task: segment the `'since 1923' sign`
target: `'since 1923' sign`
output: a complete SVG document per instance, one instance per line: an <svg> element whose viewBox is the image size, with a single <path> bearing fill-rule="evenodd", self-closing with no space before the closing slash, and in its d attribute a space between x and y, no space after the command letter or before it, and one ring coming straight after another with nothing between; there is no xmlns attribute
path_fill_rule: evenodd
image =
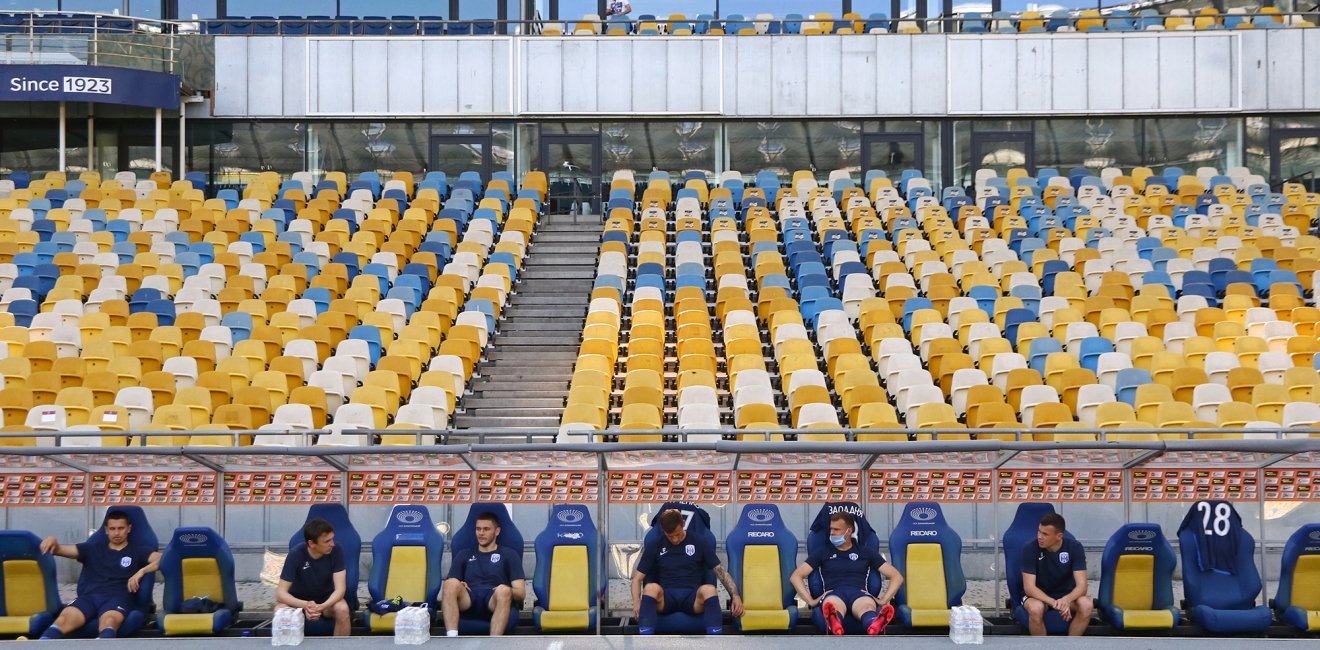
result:
<svg viewBox="0 0 1320 650"><path fill-rule="evenodd" d="M173 109L179 106L179 77L167 73L103 66L51 65L0 65L0 101L81 101Z"/></svg>

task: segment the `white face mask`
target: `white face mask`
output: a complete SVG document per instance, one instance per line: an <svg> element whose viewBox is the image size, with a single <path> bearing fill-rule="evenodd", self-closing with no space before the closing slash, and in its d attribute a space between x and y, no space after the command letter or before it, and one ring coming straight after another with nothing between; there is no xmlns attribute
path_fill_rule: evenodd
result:
<svg viewBox="0 0 1320 650"><path fill-rule="evenodd" d="M835 536L831 535L829 539L832 545L836 547L842 546L847 541L848 537L843 535Z"/></svg>

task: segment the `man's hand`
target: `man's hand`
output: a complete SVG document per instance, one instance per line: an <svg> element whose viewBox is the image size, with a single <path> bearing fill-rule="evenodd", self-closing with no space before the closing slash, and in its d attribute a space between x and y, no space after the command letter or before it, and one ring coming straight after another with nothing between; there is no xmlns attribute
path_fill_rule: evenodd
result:
<svg viewBox="0 0 1320 650"><path fill-rule="evenodd" d="M52 535L46 538L39 544L39 551L43 554L51 554L58 548L59 544L56 537Z"/></svg>
<svg viewBox="0 0 1320 650"><path fill-rule="evenodd" d="M822 603L823 603L829 594L832 593L832 590L828 590L823 592L820 597L815 599L814 601L808 599L808 607L813 609L817 607Z"/></svg>
<svg viewBox="0 0 1320 650"><path fill-rule="evenodd" d="M1059 613L1061 618L1066 622L1071 620L1073 613L1071 609L1071 601L1066 597L1062 598L1056 599L1055 604L1055 608Z"/></svg>
<svg viewBox="0 0 1320 650"><path fill-rule="evenodd" d="M322 614L322 606L312 601L307 601L303 609L308 620L317 620L321 618Z"/></svg>
<svg viewBox="0 0 1320 650"><path fill-rule="evenodd" d="M638 600L634 602L634 606L632 614L632 618L635 620L639 619L640 613L640 601Z"/></svg>
<svg viewBox="0 0 1320 650"><path fill-rule="evenodd" d="M129 578L127 582L127 588L130 593L137 593L141 580L144 576L143 572L139 570L139 571Z"/></svg>
<svg viewBox="0 0 1320 650"><path fill-rule="evenodd" d="M734 617L742 617L745 612L745 607L740 597L734 596L731 601L731 612Z"/></svg>

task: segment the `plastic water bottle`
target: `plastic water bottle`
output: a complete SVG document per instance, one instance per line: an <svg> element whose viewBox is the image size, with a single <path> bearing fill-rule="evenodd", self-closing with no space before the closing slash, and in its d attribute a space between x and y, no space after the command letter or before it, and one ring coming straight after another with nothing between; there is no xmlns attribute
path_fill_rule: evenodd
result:
<svg viewBox="0 0 1320 650"><path fill-rule="evenodd" d="M964 630L962 608L961 606L955 606L950 610L949 619L949 632L950 640L956 644L964 644L963 635Z"/></svg>
<svg viewBox="0 0 1320 650"><path fill-rule="evenodd" d="M430 639L430 612L425 606L414 606L400 610L395 619L395 645L418 645L427 643Z"/></svg>
<svg viewBox="0 0 1320 650"><path fill-rule="evenodd" d="M302 610L288 608L284 608L276 611L272 624L272 646L293 646L300 645L303 640L303 628L304 618Z"/></svg>
<svg viewBox="0 0 1320 650"><path fill-rule="evenodd" d="M981 614L978 608L972 606L970 609L972 617L971 625L972 637L971 643L979 645L983 643L984 628Z"/></svg>

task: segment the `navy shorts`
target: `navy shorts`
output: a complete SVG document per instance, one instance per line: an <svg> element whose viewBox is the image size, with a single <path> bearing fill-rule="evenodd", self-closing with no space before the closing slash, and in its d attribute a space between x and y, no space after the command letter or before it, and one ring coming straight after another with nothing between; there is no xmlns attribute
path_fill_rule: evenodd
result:
<svg viewBox="0 0 1320 650"><path fill-rule="evenodd" d="M494 588L478 589L474 590L469 585L468 589L472 604L470 608L462 613L463 617L490 619L493 615L493 611L490 606L490 602L493 598Z"/></svg>
<svg viewBox="0 0 1320 650"><path fill-rule="evenodd" d="M100 616L111 611L117 611L126 617L133 608L133 604L130 598L117 594L90 594L88 595L79 595L69 606L78 609L84 616L87 621L99 621Z"/></svg>
<svg viewBox="0 0 1320 650"><path fill-rule="evenodd" d="M698 588L688 588L672 587L663 589L665 608L658 613L667 614L681 611L685 613L695 615L695 605Z"/></svg>
<svg viewBox="0 0 1320 650"><path fill-rule="evenodd" d="M832 590L826 597L833 596L838 598L844 602L846 611L840 613L844 615L850 615L855 602L860 599L868 599L873 603L879 604L875 597L861 589L844 588Z"/></svg>

